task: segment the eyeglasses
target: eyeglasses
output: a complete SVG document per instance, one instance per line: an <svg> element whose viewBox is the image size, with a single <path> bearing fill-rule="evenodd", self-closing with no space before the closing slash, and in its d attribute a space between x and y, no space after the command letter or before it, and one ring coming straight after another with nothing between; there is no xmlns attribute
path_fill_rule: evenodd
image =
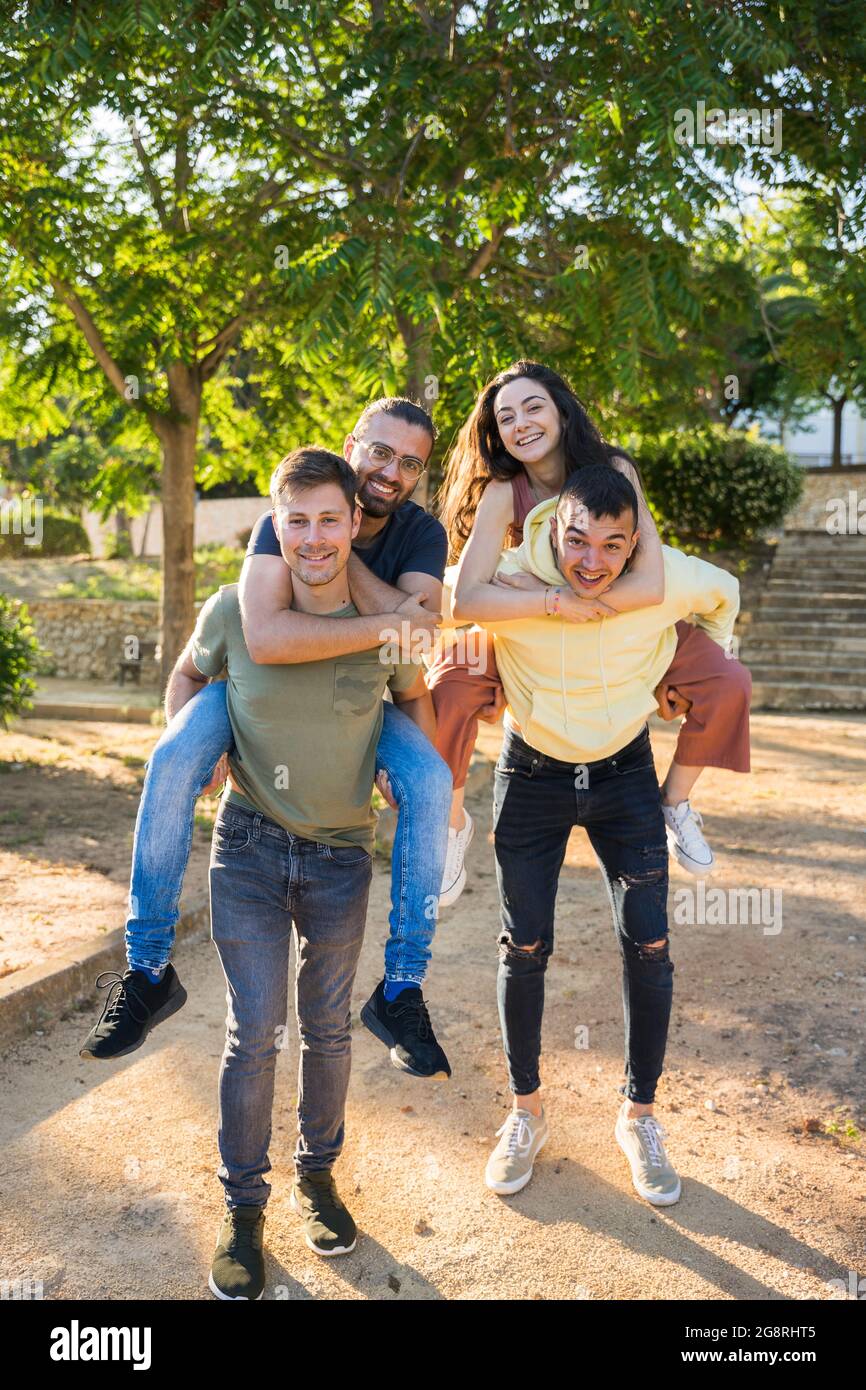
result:
<svg viewBox="0 0 866 1390"><path fill-rule="evenodd" d="M354 437L356 442L363 450L371 462L380 467L386 467L396 459L401 473L409 479L416 480L422 475L426 468L426 464L412 456L398 456L392 448L384 443L376 442L367 443Z"/></svg>

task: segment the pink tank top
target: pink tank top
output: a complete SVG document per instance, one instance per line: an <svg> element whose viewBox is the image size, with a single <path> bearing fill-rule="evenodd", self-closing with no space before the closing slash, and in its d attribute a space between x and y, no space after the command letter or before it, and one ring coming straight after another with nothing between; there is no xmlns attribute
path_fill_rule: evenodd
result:
<svg viewBox="0 0 866 1390"><path fill-rule="evenodd" d="M527 515L538 503L533 493L526 472L522 468L519 473L511 479L511 483L513 498L513 520L508 532L508 541L510 546L515 547L521 545L523 538L523 526Z"/></svg>

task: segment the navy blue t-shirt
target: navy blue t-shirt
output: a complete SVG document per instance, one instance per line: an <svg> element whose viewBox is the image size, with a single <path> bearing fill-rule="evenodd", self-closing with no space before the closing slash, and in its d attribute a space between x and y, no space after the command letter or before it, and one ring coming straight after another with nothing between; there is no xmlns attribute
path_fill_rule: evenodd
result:
<svg viewBox="0 0 866 1390"><path fill-rule="evenodd" d="M353 549L379 579L394 586L401 575L408 572L427 573L442 582L447 558L447 536L441 523L413 501L405 501L392 515L370 545L365 547L354 544ZM281 555L280 546L270 513L266 512L258 520L252 532L246 555Z"/></svg>

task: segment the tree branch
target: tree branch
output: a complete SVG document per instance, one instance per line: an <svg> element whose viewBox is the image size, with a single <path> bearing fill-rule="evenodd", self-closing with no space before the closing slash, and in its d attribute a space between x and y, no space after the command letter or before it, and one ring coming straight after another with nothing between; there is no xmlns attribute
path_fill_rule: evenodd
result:
<svg viewBox="0 0 866 1390"><path fill-rule="evenodd" d="M50 281L57 297L71 312L95 359L109 383L126 405L136 405L152 418L156 414L140 401L136 403L130 400L127 394L127 383L120 367L110 353L92 316L73 288L57 277L51 276Z"/></svg>
<svg viewBox="0 0 866 1390"><path fill-rule="evenodd" d="M466 278L473 280L479 278L497 253L505 233L514 225L513 219L508 219L495 229L492 237L478 248L466 272Z"/></svg>
<svg viewBox="0 0 866 1390"><path fill-rule="evenodd" d="M161 185L153 169L134 120L130 119L129 124L133 144L137 153L144 173L145 181L150 192L152 202L157 214L160 225L166 232L171 227L163 198Z"/></svg>

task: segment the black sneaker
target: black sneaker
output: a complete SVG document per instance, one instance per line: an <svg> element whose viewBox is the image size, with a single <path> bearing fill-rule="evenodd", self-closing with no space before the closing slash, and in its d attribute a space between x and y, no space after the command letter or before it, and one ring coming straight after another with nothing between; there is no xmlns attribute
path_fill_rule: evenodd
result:
<svg viewBox="0 0 866 1390"><path fill-rule="evenodd" d="M88 1035L79 1055L86 1060L108 1060L127 1055L142 1045L150 1029L178 1011L186 1001L187 995L173 967L169 962L159 983L153 984L145 974L138 970L128 970L122 975L116 972L103 972L96 979L97 987L111 989L101 1016Z"/></svg>
<svg viewBox="0 0 866 1390"><path fill-rule="evenodd" d="M208 1280L209 1288L217 1298L226 1301L257 1301L263 1298L265 1280L263 1251L264 1209L259 1206L248 1205L227 1210L220 1229Z"/></svg>
<svg viewBox="0 0 866 1390"><path fill-rule="evenodd" d="M306 1245L316 1253L326 1257L350 1253L356 1247L357 1229L354 1221L339 1197L331 1170L304 1172L296 1180L291 1193L290 1205L304 1220Z"/></svg>
<svg viewBox="0 0 866 1390"><path fill-rule="evenodd" d="M373 994L361 1010L361 1020L370 1031L389 1048L392 1062L395 1067L414 1076L429 1079L447 1079L452 1073L446 1056L435 1036L421 989L415 986L402 990L394 1001L388 1002L384 995L384 981L380 981Z"/></svg>

